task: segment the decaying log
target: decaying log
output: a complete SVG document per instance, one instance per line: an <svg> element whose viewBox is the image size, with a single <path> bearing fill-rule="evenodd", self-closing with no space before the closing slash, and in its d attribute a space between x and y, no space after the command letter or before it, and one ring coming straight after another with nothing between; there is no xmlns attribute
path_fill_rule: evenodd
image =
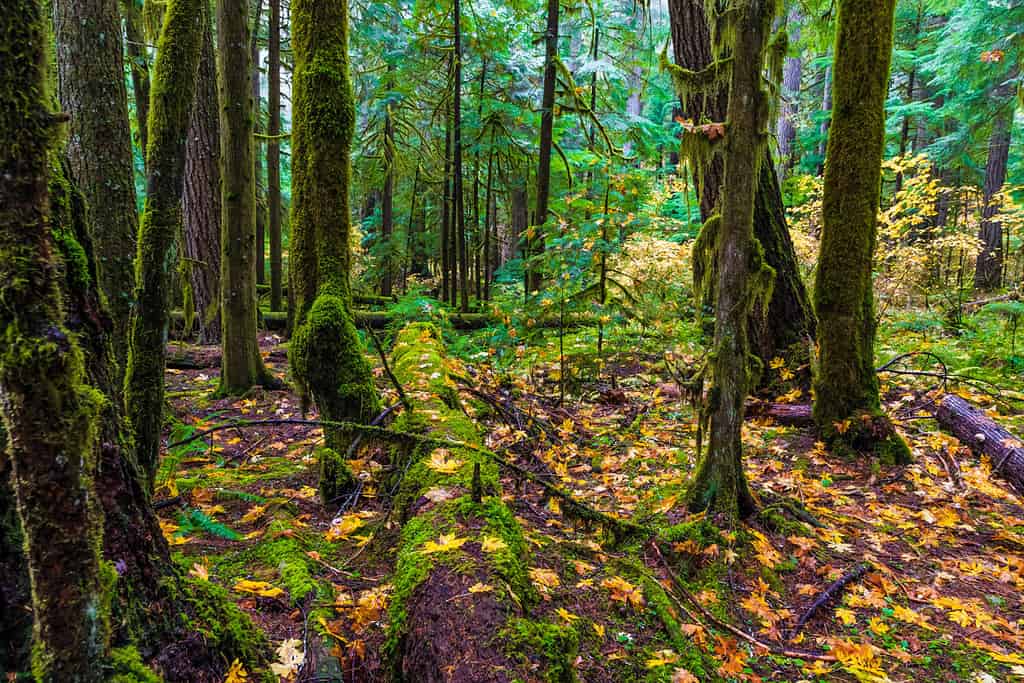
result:
<svg viewBox="0 0 1024 683"><path fill-rule="evenodd" d="M759 402L748 402L746 414L748 418L767 418L780 425L787 426L802 427L813 426L814 423L811 406L806 404L790 404Z"/></svg>
<svg viewBox="0 0 1024 683"><path fill-rule="evenodd" d="M941 426L950 432L976 453L989 456L992 460L994 473L999 475L1009 482L1020 494L1024 496L1024 443L996 423L983 411L976 408L959 396L948 393L940 402L935 413L935 417Z"/></svg>
<svg viewBox="0 0 1024 683"><path fill-rule="evenodd" d="M451 448L424 444L404 454L398 454L393 464L399 480L393 502L395 515L402 528L393 583L396 587L390 609L392 615L385 654L397 679L423 681L503 681L536 678L528 663L542 661L545 657L526 643L511 647L494 647L494 636L514 626L538 600L537 592L528 578L529 550L518 521L502 499L497 465L473 449L459 447L460 441L476 446L482 437L476 425L461 411L444 362L444 348L437 329L428 323L411 323L398 334L391 361L395 376L414 400L414 411L400 414L393 429L428 435L436 440L452 439ZM571 638L566 639L563 665L571 666Z"/></svg>

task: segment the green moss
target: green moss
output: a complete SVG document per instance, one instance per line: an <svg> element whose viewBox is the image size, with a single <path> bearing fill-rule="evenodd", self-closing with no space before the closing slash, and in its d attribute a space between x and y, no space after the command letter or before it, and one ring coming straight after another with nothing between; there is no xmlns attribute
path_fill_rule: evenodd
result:
<svg viewBox="0 0 1024 683"><path fill-rule="evenodd" d="M266 636L235 604L225 589L211 582L184 577L176 581L169 578L166 582L168 591L185 605L184 621L186 630L199 634L211 645L211 649L219 653L229 662L237 658L250 670L257 669L266 663L270 647Z"/></svg>
<svg viewBox="0 0 1024 683"><path fill-rule="evenodd" d="M572 625L560 625L514 617L498 635L498 641L507 643L507 651L509 655L526 663L532 663L530 658L539 656L542 660L543 670L541 674L543 680L549 683L573 683L577 680L574 665L579 647L579 634Z"/></svg>
<svg viewBox="0 0 1024 683"><path fill-rule="evenodd" d="M319 467L319 493L321 501L324 505L335 503L352 491L356 485L357 481L348 465L339 453L328 447L321 447L316 450L315 454Z"/></svg>
<svg viewBox="0 0 1024 683"><path fill-rule="evenodd" d="M110 652L107 665L110 671L107 683L163 683L163 679L151 669L145 665L139 652L135 647L122 647L114 649Z"/></svg>
<svg viewBox="0 0 1024 683"><path fill-rule="evenodd" d="M135 306L131 315L125 393L126 414L134 431L139 462L148 488L152 488L159 459L164 409L164 377L171 280L173 273L173 249L180 225L180 198L183 185L185 141L195 86L195 75L199 60L202 31L197 30L196 17L205 16L203 0L170 0L167 4L153 74L148 130L147 169L147 192L139 231L135 275Z"/></svg>
<svg viewBox="0 0 1024 683"><path fill-rule="evenodd" d="M677 610L660 584L649 578L645 578L642 583L645 598L649 609L654 612L665 628L673 649L681 657L678 666L686 669L701 681L718 681L723 680L717 673L717 665L697 647L692 638L684 634L681 629Z"/></svg>
<svg viewBox="0 0 1024 683"><path fill-rule="evenodd" d="M423 544L440 534L445 532L447 525L437 526L438 516L430 513L411 519L403 526L392 583L394 587L388 610L388 632L384 647L385 657L395 660L399 652L400 641L404 636L408 617L407 610L408 601L417 587L427 578L434 561L431 555L426 555L421 552Z"/></svg>

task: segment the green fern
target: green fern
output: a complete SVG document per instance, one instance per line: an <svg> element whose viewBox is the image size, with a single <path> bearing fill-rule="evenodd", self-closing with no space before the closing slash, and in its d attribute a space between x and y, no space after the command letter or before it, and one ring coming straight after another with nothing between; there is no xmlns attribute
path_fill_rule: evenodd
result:
<svg viewBox="0 0 1024 683"><path fill-rule="evenodd" d="M232 541L242 540L243 536L222 523L218 522L202 511L197 509L192 509L188 511L180 513L178 518L179 528L175 535L186 536L202 533Z"/></svg>
<svg viewBox="0 0 1024 683"><path fill-rule="evenodd" d="M266 498L262 496L244 491L229 489L219 489L215 494L215 499L222 502L237 500L249 503L262 504L267 502Z"/></svg>

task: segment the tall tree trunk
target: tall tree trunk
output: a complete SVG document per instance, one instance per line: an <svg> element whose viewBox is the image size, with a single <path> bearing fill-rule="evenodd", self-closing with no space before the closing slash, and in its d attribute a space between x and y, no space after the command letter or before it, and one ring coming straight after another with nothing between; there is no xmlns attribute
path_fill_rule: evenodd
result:
<svg viewBox="0 0 1024 683"><path fill-rule="evenodd" d="M818 334L819 353L815 379L814 417L824 437L836 447L875 451L883 462L908 462L910 451L881 411L878 382L873 360L876 325L872 277L872 265L876 242L885 128L885 103L888 91L896 0L839 0L834 70L834 106L825 171L822 238L815 290L815 306L819 321Z"/></svg>
<svg viewBox="0 0 1024 683"><path fill-rule="evenodd" d="M218 105L216 56L213 43L212 18L207 11L203 31L201 53L196 82L196 92L191 111L185 157L185 179L182 200L185 266L193 303L198 319L198 337L201 344L215 344L220 341L221 329L219 284L221 251L220 136Z"/></svg>
<svg viewBox="0 0 1024 683"><path fill-rule="evenodd" d="M121 0L125 22L126 51L130 62L131 76L135 107L138 146L144 158L148 142L147 123L150 92L149 61L142 15L143 0Z"/></svg>
<svg viewBox="0 0 1024 683"><path fill-rule="evenodd" d="M984 291L1000 287L1004 255L1003 250L1003 227L1000 221L994 219L999 207L993 202L994 196L1000 191L1006 179L1013 117L1013 111L1010 107L1008 112L1000 113L995 117L989 143L988 156L983 189L984 199L982 221L978 236L982 246L982 250L977 259L975 278L975 287Z"/></svg>
<svg viewBox="0 0 1024 683"><path fill-rule="evenodd" d="M292 137L293 166L292 231L290 286L296 293L296 329L289 351L290 366L304 400L314 400L323 418L336 421L353 420L368 423L378 414L379 398L352 319L349 276L351 263L349 194L351 145L354 133L355 106L349 74L348 47L348 5L346 0L292 0L292 42L295 58ZM345 433L325 428L327 447L335 453L322 455L334 459L344 452Z"/></svg>
<svg viewBox="0 0 1024 683"><path fill-rule="evenodd" d="M219 393L227 395L243 393L256 384L273 385L274 380L263 364L257 336L256 281L256 218L257 212L254 172L254 118L251 79L248 9L248 0L217 0L218 89L220 106L222 199L221 262L222 360Z"/></svg>
<svg viewBox="0 0 1024 683"><path fill-rule="evenodd" d="M450 260L451 253L449 247L452 228L450 218L452 214L451 207L452 203L451 186L451 118L446 110L445 115L445 140L442 199L441 212L442 210L440 242L442 278L441 301L448 303L454 284L450 276L451 267Z"/></svg>
<svg viewBox="0 0 1024 683"><path fill-rule="evenodd" d="M186 139L203 34L204 0L178 0L167 7L159 42L151 93L147 166L147 193L141 223L136 271L136 303L131 320L128 363L125 384L125 401L129 420L134 430L139 462L148 486L152 487L158 462L163 421L166 342L169 323L169 302L175 241L180 229Z"/></svg>
<svg viewBox="0 0 1024 683"><path fill-rule="evenodd" d="M461 6L460 0L454 0L454 66L453 129L454 177L453 185L455 217L454 223L458 266L458 285L460 309L464 312L469 311L469 257L467 246L463 181L462 111L462 51Z"/></svg>
<svg viewBox="0 0 1024 683"><path fill-rule="evenodd" d="M270 0L268 36L268 121L267 168L268 225L270 256L270 281L271 285L270 310L274 312L282 310L283 271L282 256L282 220L280 140L281 126L281 63L280 53L281 31L280 13L282 0Z"/></svg>
<svg viewBox="0 0 1024 683"><path fill-rule="evenodd" d="M394 230L394 188L395 184L394 169L394 128L390 102L386 107L384 127L384 184L382 192L381 233L384 252L381 268L381 284L380 291L383 296L391 296L393 286L392 261L392 238ZM393 88L390 75L395 68L389 63L387 89Z"/></svg>
<svg viewBox="0 0 1024 683"><path fill-rule="evenodd" d="M750 514L757 508L748 488L742 462L742 431L745 401L748 393L748 318L755 299L751 279L761 288L771 273L756 250L753 226L760 167L771 161L765 157L768 97L761 84L765 50L776 5L775 0L746 0L735 6L735 42L732 46L732 76L728 94L727 131L724 142L724 180L720 218L710 219L719 223L714 253L716 261L714 354L711 362L712 384L704 411L709 417L709 444L698 465L697 472L688 493L690 507L696 510L711 509L725 513L733 518Z"/></svg>
<svg viewBox="0 0 1024 683"><path fill-rule="evenodd" d="M526 259L533 259L544 252L544 225L547 219L550 190L551 168L551 157L553 149L553 133L559 33L559 0L547 0L547 25L545 35L545 59L541 114L540 141L537 180L536 207L531 227L526 231ZM527 296L542 288L542 272L538 263L528 264L526 270L525 286Z"/></svg>
<svg viewBox="0 0 1024 683"><path fill-rule="evenodd" d="M266 269L265 257L266 247L266 210L262 156L262 140L256 139L253 149L255 224L255 261L256 283L265 285ZM261 72L259 42L259 31L262 19L263 1L257 0L256 8L250 40L252 78L251 83L252 93L253 131L255 137L263 133L261 89Z"/></svg>
<svg viewBox="0 0 1024 683"><path fill-rule="evenodd" d="M783 73L782 94L783 100L777 127L777 136L779 148L779 158L778 165L780 177L785 177L795 165L797 160L795 147L796 135L796 121L799 111L799 98L802 75L802 58L799 53L795 56L787 56L784 64ZM793 44L800 40L802 19L799 10L795 8L789 12L788 21L790 28L790 40Z"/></svg>
<svg viewBox="0 0 1024 683"><path fill-rule="evenodd" d="M764 249L766 261L777 272L767 309L756 307L752 312L748 329L751 336L751 348L766 366L776 356L785 356L792 366L804 365L809 361L808 341L815 336L816 322L805 286L800 276L795 252L786 222L782 196L769 151L766 146L761 150L765 157L759 165L758 189L754 217L754 235ZM695 72L705 68L712 62L711 38L702 0L672 0L669 4L674 56L678 66ZM722 191L724 166L720 156L715 155L704 169L695 169L699 187L701 217L706 222L714 213ZM727 93L707 97L696 93L680 101L685 117L695 121L723 121L727 113ZM711 244L715 238L710 233L706 237Z"/></svg>
<svg viewBox="0 0 1024 683"><path fill-rule="evenodd" d="M61 105L70 116L67 153L74 179L86 197L93 240L101 257L99 274L101 289L108 301L114 322L113 341L119 368L123 370L127 355L127 336L134 278L133 263L138 225L132 148L127 106L121 25L117 0L53 0L53 22L57 48L58 80Z"/></svg>
<svg viewBox="0 0 1024 683"><path fill-rule="evenodd" d="M831 113L833 105L833 64L826 65L824 76L822 103L821 111L828 115L823 118L819 128L819 141L817 153L820 160L818 170L819 177L824 173L825 157L831 119Z"/></svg>
<svg viewBox="0 0 1024 683"><path fill-rule="evenodd" d="M49 111L47 99L46 48L48 38L40 4L34 0L20 0L0 14L0 40L11 48L0 63L0 254L0 279L4 284L4 305L0 307L0 338L5 339L0 361L0 412L6 432L5 445L20 524L27 553L34 617L33 673L38 681L103 682L102 665L110 626L103 616L99 542L103 521L92 484L96 468L97 421L104 399L86 380L81 349L64 326L55 245L50 232L49 147L60 118Z"/></svg>

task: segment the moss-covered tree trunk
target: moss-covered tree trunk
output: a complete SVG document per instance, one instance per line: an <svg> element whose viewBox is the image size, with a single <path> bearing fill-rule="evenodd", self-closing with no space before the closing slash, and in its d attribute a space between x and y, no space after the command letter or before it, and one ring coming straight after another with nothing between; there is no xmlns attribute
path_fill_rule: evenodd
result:
<svg viewBox="0 0 1024 683"><path fill-rule="evenodd" d="M819 350L815 379L814 417L824 436L838 446L844 444L859 450L872 449L886 460L906 461L909 457L908 449L880 410L879 387L874 365L875 317L872 270L876 242L885 128L885 103L888 91L893 35L895 0L839 0L833 88L834 107L826 156L823 207L823 228L815 289Z"/></svg>
<svg viewBox="0 0 1024 683"><path fill-rule="evenodd" d="M127 352L127 337L134 279L133 263L138 226L133 159L125 82L121 21L117 0L53 0L53 23L57 49L57 71L61 106L70 116L67 153L74 179L85 195L92 237L102 255L99 273L101 290L108 300L114 323L113 340L119 367L124 368Z"/></svg>
<svg viewBox="0 0 1024 683"><path fill-rule="evenodd" d="M164 373L169 320L169 302L176 236L180 228L186 138L203 33L204 0L171 0L166 7L152 83L147 158L147 194L141 222L136 269L136 305L132 315L125 395L127 413L135 435L139 463L150 486L153 482L159 457L164 405Z"/></svg>
<svg viewBox="0 0 1024 683"><path fill-rule="evenodd" d="M809 341L815 337L816 322L805 286L800 276L795 252L786 222L780 187L773 167L770 150L765 147L760 165L754 220L754 234L764 248L766 262L776 271L776 279L767 308L757 307L751 312L749 331L752 349L766 366L776 356L786 357L794 367L809 362ZM675 63L685 69L697 72L712 63L711 36L703 0L669 0L669 10ZM680 100L684 117L696 122L724 120L727 113L728 93L722 89L712 94L689 93ZM723 161L715 154L696 174L699 184L701 218L706 222L715 212L723 186Z"/></svg>
<svg viewBox="0 0 1024 683"><path fill-rule="evenodd" d="M762 86L762 72L770 25L775 13L775 0L747 0L736 5L735 14L723 19L734 23L731 32L736 37L730 53L733 57L723 155L724 177L720 217L713 217L710 222L718 223L714 248L715 307L716 313L713 353L709 362L712 384L704 411L708 419L709 447L702 456L688 495L690 508L719 510L734 518L754 512L755 506L743 469L741 436L749 379L748 319L756 289L765 285L773 274L765 265L753 233L755 202L767 135L768 97Z"/></svg>
<svg viewBox="0 0 1024 683"><path fill-rule="evenodd" d="M202 43L196 83L196 91L191 110L185 158L185 180L182 198L184 261L192 302L197 319L199 343L217 344L221 334L219 283L221 250L220 243L221 216L220 175L220 134L217 91L216 55L213 44L212 17L207 10L204 20Z"/></svg>
<svg viewBox="0 0 1024 683"><path fill-rule="evenodd" d="M281 24L280 20L281 0L270 0L268 36L268 118L267 172L268 192L268 223L270 258L270 310L275 312L283 310L282 298L282 231L281 168L280 142L278 138L281 132L281 66L280 48L281 40Z"/></svg>
<svg viewBox="0 0 1024 683"><path fill-rule="evenodd" d="M312 399L325 419L370 422L379 411L379 398L352 319L349 277L351 259L349 194L351 145L354 132L355 108L349 75L348 48L348 6L346 0L292 0L292 42L295 58L293 94L291 254L289 286L295 297L296 328L289 351L291 370L303 396ZM341 449L345 435L327 429L327 447Z"/></svg>
<svg viewBox="0 0 1024 683"><path fill-rule="evenodd" d="M254 182L256 217L255 267L257 284L265 284L266 268L265 256L266 240L265 187L264 183L263 160L261 155L262 139L257 141L253 150ZM263 0L257 0L250 39L251 64L252 74L251 82L253 109L253 131L256 136L262 135L264 131L262 115L261 86L261 72L259 38L264 5Z"/></svg>
<svg viewBox="0 0 1024 683"><path fill-rule="evenodd" d="M34 619L33 674L38 681L100 682L104 677L101 665L110 625L105 621L100 566L102 517L93 486L96 463L96 418L104 403L102 395L86 383L82 352L63 325L63 312L58 280L57 251L49 229L49 149L59 119L47 108L46 57L47 33L39 1L21 0L0 14L0 42L9 48L0 64L0 254L0 279L5 285L0 312L0 412L7 432L5 458L9 458L12 485L27 553Z"/></svg>
<svg viewBox="0 0 1024 683"><path fill-rule="evenodd" d="M221 274L222 360L219 392L227 395L245 393L255 384L272 385L274 380L263 364L257 336L256 275L256 204L254 167L254 113L252 97L248 10L248 0L217 0L218 91L220 104L222 203L221 228Z"/></svg>

